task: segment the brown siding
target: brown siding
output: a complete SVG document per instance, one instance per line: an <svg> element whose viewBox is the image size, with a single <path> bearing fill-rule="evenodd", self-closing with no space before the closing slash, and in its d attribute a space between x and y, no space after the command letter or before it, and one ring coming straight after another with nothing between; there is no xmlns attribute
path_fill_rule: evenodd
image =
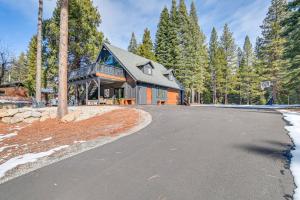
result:
<svg viewBox="0 0 300 200"><path fill-rule="evenodd" d="M180 100L180 91L178 90L173 89L169 89L168 91L167 98L167 104L170 105L175 105L179 104Z"/></svg>
<svg viewBox="0 0 300 200"><path fill-rule="evenodd" d="M147 87L147 102L148 106L150 104L152 104L152 88L151 87Z"/></svg>
<svg viewBox="0 0 300 200"><path fill-rule="evenodd" d="M28 93L27 89L26 89L22 87L9 87L7 88L0 88L0 92L1 91L3 96L18 97L28 97Z"/></svg>

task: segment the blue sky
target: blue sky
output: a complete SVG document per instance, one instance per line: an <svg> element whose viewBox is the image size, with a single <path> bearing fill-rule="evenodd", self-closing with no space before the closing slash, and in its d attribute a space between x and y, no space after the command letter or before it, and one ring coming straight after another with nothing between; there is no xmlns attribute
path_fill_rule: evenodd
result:
<svg viewBox="0 0 300 200"><path fill-rule="evenodd" d="M140 42L144 30L147 26L151 31L153 41L160 13L164 6L170 8L171 0L93 0L94 5L98 7L102 18L102 22L99 28L111 42L113 44L126 49L133 30ZM216 27L220 35L224 24L228 23L234 34L237 44L241 46L246 35L249 35L254 44L256 38L260 33L259 25L260 26L266 14L268 8L270 4L270 0L194 0L196 4L200 23L202 29L206 35L208 41L212 26ZM26 50L30 39L36 31L37 22L37 14L38 0L0 0L0 43L5 46L13 53L17 55L21 52ZM44 19L51 17L52 12L56 4L56 0L44 0ZM186 0L187 7L190 7L191 0Z"/></svg>

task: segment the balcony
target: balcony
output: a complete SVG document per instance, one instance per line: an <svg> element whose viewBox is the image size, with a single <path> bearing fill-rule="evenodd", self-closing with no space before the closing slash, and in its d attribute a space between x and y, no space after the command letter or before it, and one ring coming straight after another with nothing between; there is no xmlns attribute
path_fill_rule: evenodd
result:
<svg viewBox="0 0 300 200"><path fill-rule="evenodd" d="M99 76L99 77L103 76L103 77L108 79L125 80L124 70L122 68L111 66L106 65L102 64L95 63L72 71L68 74L68 79L69 81L73 81L87 78L88 77Z"/></svg>

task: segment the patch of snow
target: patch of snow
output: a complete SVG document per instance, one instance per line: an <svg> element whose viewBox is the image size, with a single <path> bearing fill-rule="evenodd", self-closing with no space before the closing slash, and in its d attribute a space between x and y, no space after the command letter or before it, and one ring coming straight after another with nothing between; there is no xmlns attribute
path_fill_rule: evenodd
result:
<svg viewBox="0 0 300 200"><path fill-rule="evenodd" d="M201 107L212 107L229 108L236 108L253 109L279 109L296 108L300 108L300 104L288 105L276 105L278 104L270 105L240 105L230 104L226 105L220 104L193 104L190 106Z"/></svg>
<svg viewBox="0 0 300 200"><path fill-rule="evenodd" d="M291 124L285 127L293 141L295 146L295 148L292 152L291 164L290 168L294 177L295 183L297 187L295 190L294 197L293 199L298 200L300 200L300 113L285 110L281 110L285 120L286 120Z"/></svg>
<svg viewBox="0 0 300 200"><path fill-rule="evenodd" d="M44 152L35 153L31 153L18 156L10 159L6 162L0 165L0 178L2 178L5 174L8 171L20 165L37 161L37 159L47 156L48 156L56 152L68 147L70 145L66 145L58 147L57 147L48 151Z"/></svg>
<svg viewBox="0 0 300 200"><path fill-rule="evenodd" d="M40 141L48 141L52 139L52 137L47 137L49 138L45 138Z"/></svg>
<svg viewBox="0 0 300 200"><path fill-rule="evenodd" d="M83 140L79 140L81 141L74 141L74 144L87 142Z"/></svg>
<svg viewBox="0 0 300 200"><path fill-rule="evenodd" d="M8 148L14 147L18 147L20 145L15 144L17 145L11 145L0 147L0 152L1 152Z"/></svg>
<svg viewBox="0 0 300 200"><path fill-rule="evenodd" d="M4 141L2 140L9 138L16 136L17 136L17 132L12 132L14 133L4 134L0 134L0 141Z"/></svg>

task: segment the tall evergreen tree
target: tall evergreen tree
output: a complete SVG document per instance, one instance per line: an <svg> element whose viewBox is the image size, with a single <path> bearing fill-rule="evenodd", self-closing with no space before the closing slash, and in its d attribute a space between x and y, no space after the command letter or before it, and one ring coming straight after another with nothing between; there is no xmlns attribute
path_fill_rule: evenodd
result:
<svg viewBox="0 0 300 200"><path fill-rule="evenodd" d="M261 92L259 86L260 88L260 79L259 75L255 69L254 62L255 59L252 45L248 36L246 36L243 48L243 54L242 59L241 66L238 71L240 75L239 76L241 80L240 81L240 92L242 100L244 100L246 104L258 103L257 102L257 98L259 101L259 99Z"/></svg>
<svg viewBox="0 0 300 200"><path fill-rule="evenodd" d="M155 55L153 50L154 50L153 44L151 38L150 30L147 27L144 32L142 43L138 48L137 54L141 56L147 58L151 60L156 60Z"/></svg>
<svg viewBox="0 0 300 200"><path fill-rule="evenodd" d="M209 46L209 69L211 76L211 81L212 99L214 104L218 103L217 102L217 65L218 47L219 49L218 41L218 37L217 32L215 28L213 28L211 34Z"/></svg>
<svg viewBox="0 0 300 200"><path fill-rule="evenodd" d="M168 9L165 7L162 11L161 16L160 14L160 19L157 30L155 44L155 54L158 62L162 64L167 67L170 66L170 49L169 35L170 19Z"/></svg>
<svg viewBox="0 0 300 200"><path fill-rule="evenodd" d="M300 93L300 0L293 0L288 3L288 9L290 14L288 15L287 19L283 22L284 28L284 37L285 37L287 41L285 49L285 59L288 64L288 68L287 68L289 72L287 76L286 84L290 91L296 91L293 93ZM300 101L298 97L298 102Z"/></svg>
<svg viewBox="0 0 300 200"><path fill-rule="evenodd" d="M205 90L205 83L206 71L208 63L208 59L207 50L205 44L205 36L201 30L199 25L196 7L194 1L193 3L192 1L189 18L190 16L190 22L191 26L190 28L192 41L191 39L191 45L190 54L192 62L190 71L194 72L192 76L192 101L195 99L194 94L197 93L197 97L199 104L201 99L201 95Z"/></svg>
<svg viewBox="0 0 300 200"><path fill-rule="evenodd" d="M264 70L265 78L273 83L272 90L273 101L278 103L279 94L282 89L282 85L284 76L286 72L284 67L285 63L284 59L283 59L285 39L282 37L283 31L282 22L287 14L286 6L287 4L286 0L272 0L271 5L269 8L266 18L265 18L262 27L261 25L262 30L263 40L263 59L265 67Z"/></svg>
<svg viewBox="0 0 300 200"><path fill-rule="evenodd" d="M176 76L177 76L179 68L179 46L178 27L178 15L177 2L176 0L172 0L172 4L170 12L169 34L169 51L170 61L168 65L165 66L168 68L173 68Z"/></svg>
<svg viewBox="0 0 300 200"><path fill-rule="evenodd" d="M191 27L192 26L186 7L185 2L184 0L180 0L179 2L178 13L178 30L179 44L178 49L179 55L177 77L179 80L184 86L188 97L190 98L193 87L193 74L194 72L192 70L194 66L193 65L194 61L193 56L193 45L190 26Z"/></svg>
<svg viewBox="0 0 300 200"><path fill-rule="evenodd" d="M28 90L30 96L33 96L35 93L35 88L36 72L36 68L37 42L37 37L35 36L33 36L30 41L28 49L26 55L26 64L28 71L27 77L26 78L24 82L25 84L25 86Z"/></svg>
<svg viewBox="0 0 300 200"><path fill-rule="evenodd" d="M133 53L136 54L137 53L137 49L138 47L136 38L134 32L132 32L132 33L129 46L128 47L128 51Z"/></svg>
<svg viewBox="0 0 300 200"><path fill-rule="evenodd" d="M230 30L228 24L225 24L223 31L223 35L221 37L221 46L224 52L226 61L226 66L223 71L224 81L224 103L228 105L228 95L234 87L233 78L233 74L236 70L237 66L236 47L232 32Z"/></svg>
<svg viewBox="0 0 300 200"><path fill-rule="evenodd" d="M69 29L68 38L69 48L68 57L69 69L73 69L78 68L83 65L89 64L95 60L98 54L103 41L103 34L97 30L101 22L101 18L100 14L98 10L93 4L91 0L69 0ZM57 66L57 58L59 46L58 47L59 35L60 14L61 6L61 0L57 0L57 5L54 11L51 19L46 21L45 28L45 39L44 43L47 44L47 51L52 60L56 60L55 66Z"/></svg>

